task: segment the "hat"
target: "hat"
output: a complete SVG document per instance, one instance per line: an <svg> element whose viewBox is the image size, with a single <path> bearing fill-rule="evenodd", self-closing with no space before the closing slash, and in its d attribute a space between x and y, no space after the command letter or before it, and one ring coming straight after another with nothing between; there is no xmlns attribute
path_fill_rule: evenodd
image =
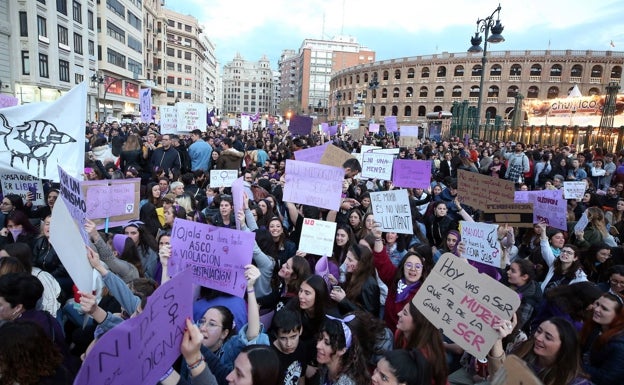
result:
<svg viewBox="0 0 624 385"><path fill-rule="evenodd" d="M130 238L126 235L122 234L116 234L113 236L113 240L112 242L115 250L116 250L119 256L123 253L125 246L125 241Z"/></svg>

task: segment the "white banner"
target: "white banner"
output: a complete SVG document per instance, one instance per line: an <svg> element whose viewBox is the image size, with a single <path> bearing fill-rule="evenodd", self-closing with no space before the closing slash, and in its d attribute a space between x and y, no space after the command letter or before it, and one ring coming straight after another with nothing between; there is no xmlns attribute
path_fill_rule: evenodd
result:
<svg viewBox="0 0 624 385"><path fill-rule="evenodd" d="M563 195L565 199L575 199L579 200L583 198L586 190L586 182L582 181L563 181Z"/></svg>
<svg viewBox="0 0 624 385"><path fill-rule="evenodd" d="M221 170L210 170L210 187L212 188L227 187L231 187L233 182L238 178L238 170L228 170L225 169Z"/></svg>
<svg viewBox="0 0 624 385"><path fill-rule="evenodd" d="M160 115L160 134L173 134L177 133L177 108L174 106L170 106L162 105L159 107Z"/></svg>
<svg viewBox="0 0 624 385"><path fill-rule="evenodd" d="M207 125L207 109L205 105L200 103L190 103L180 102L175 105L177 109L177 132L192 132L195 128L205 132Z"/></svg>
<svg viewBox="0 0 624 385"><path fill-rule="evenodd" d="M392 167L394 159L394 155L373 152L363 153L361 162L362 168L361 174L363 178L385 180L387 181L392 180Z"/></svg>
<svg viewBox="0 0 624 385"><path fill-rule="evenodd" d="M380 223L381 227L384 232L393 232L405 234L413 234L413 227L408 192L404 189L376 192L370 192L371 201L374 217L376 222Z"/></svg>
<svg viewBox="0 0 624 385"><path fill-rule="evenodd" d="M85 151L85 131L87 96L87 86L84 81L54 102L42 102L0 109L0 168L21 171L39 178L48 179L59 182L58 165L62 163L64 170L71 176L80 177L84 171Z"/></svg>
<svg viewBox="0 0 624 385"><path fill-rule="evenodd" d="M313 219L308 218L304 218L299 244L299 250L307 253L324 256L331 256L333 252L333 247L336 228L336 223Z"/></svg>

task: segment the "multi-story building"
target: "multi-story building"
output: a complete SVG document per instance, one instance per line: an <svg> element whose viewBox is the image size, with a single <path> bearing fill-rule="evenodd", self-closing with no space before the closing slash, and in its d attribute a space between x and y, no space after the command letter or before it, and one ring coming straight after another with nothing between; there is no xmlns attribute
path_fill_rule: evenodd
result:
<svg viewBox="0 0 624 385"><path fill-rule="evenodd" d="M202 31L195 17L178 13L168 9L163 9L163 16L167 21L166 47L164 59L165 63L166 78L167 104L173 105L177 102L192 102L205 103L204 76L204 70L203 65L206 48L200 38Z"/></svg>
<svg viewBox="0 0 624 385"><path fill-rule="evenodd" d="M622 83L622 68L624 64L624 52L563 50L559 51L493 51L488 53L488 61L483 72L481 62L482 56L465 53L447 53L395 59L350 67L333 74L331 81L331 92L334 96L331 100L330 119L340 120L352 115L358 94L366 94L363 118L383 122L385 116L396 115L398 121L408 124L425 122L427 113L452 110L453 102L467 101L473 105L477 105L481 75L485 75L481 121L487 116L493 118L498 115L506 119L514 109L515 97L519 92L525 99L544 99L565 97L576 84L583 95L604 94L606 85L610 82ZM378 82L378 89L371 89L371 81L375 76Z"/></svg>
<svg viewBox="0 0 624 385"><path fill-rule="evenodd" d="M207 107L208 111L212 111L214 107L216 116L220 113L217 102L218 81L217 77L218 73L218 62L216 56L216 48L206 33L201 33L199 37L203 47L205 47L203 54L203 62L202 67L203 71L202 75L203 81L203 92L204 90L203 101Z"/></svg>
<svg viewBox="0 0 624 385"><path fill-rule="evenodd" d="M272 71L273 81L273 85L274 89L273 90L271 110L269 112L270 115L275 116L280 116L281 114L280 110L281 96L281 83L280 72L274 70Z"/></svg>
<svg viewBox="0 0 624 385"><path fill-rule="evenodd" d="M223 109L222 114L228 114L233 117L242 113L261 114L267 114L272 111L273 91L273 77L269 60L265 55L257 62L245 61L241 55L237 54L235 58L224 66L222 79L223 83Z"/></svg>
<svg viewBox="0 0 624 385"><path fill-rule="evenodd" d="M144 49L144 60L145 66L142 78L144 78L143 83L152 89L152 105L157 105L166 104L164 83L166 79L163 69L163 55L166 32L166 22L162 17L162 0L143 0Z"/></svg>
<svg viewBox="0 0 624 385"><path fill-rule="evenodd" d="M0 60L1 91L13 94L21 104L42 101L54 101L67 91L90 76L95 70L97 65L95 48L98 40L96 30L94 1L63 0L51 1L29 1L7 0L0 3L0 48L4 54ZM89 116L95 115L95 98L92 97L88 106ZM97 89L91 88L90 94L95 95ZM8 62L10 70L6 67Z"/></svg>
<svg viewBox="0 0 624 385"><path fill-rule="evenodd" d="M289 111L291 112L301 111L301 105L297 97L297 74L298 56L295 50L290 49L286 50L283 50L279 60L278 60L279 82L280 93L279 108L278 114L282 116L286 115Z"/></svg>

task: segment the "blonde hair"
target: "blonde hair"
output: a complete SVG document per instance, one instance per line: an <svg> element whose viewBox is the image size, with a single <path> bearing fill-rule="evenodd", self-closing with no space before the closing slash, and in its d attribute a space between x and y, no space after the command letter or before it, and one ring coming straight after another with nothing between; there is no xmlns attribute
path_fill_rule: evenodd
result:
<svg viewBox="0 0 624 385"><path fill-rule="evenodd" d="M609 235L606 226L604 211L597 207L589 207L587 210L587 216L589 221L597 231L599 231L603 238L604 239Z"/></svg>

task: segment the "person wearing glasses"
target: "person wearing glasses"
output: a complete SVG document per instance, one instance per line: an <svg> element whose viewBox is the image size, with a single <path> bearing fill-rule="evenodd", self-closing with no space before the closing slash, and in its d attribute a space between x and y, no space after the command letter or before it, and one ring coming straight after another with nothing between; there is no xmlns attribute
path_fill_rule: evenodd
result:
<svg viewBox="0 0 624 385"><path fill-rule="evenodd" d="M608 274L608 278L606 282L599 282L598 287L604 292L608 292L614 294L619 294L624 295L624 265L614 265L608 269L607 274Z"/></svg>
<svg viewBox="0 0 624 385"><path fill-rule="evenodd" d="M587 275L582 269L581 262L579 256L579 249L575 246L570 244L566 244L562 231L558 230L553 234L551 232L550 243L548 239L545 222L540 221L539 226L542 228L540 242L540 246L542 257L548 268L545 278L541 285L542 292L546 294L548 290L561 285L566 285L578 282L587 281Z"/></svg>

